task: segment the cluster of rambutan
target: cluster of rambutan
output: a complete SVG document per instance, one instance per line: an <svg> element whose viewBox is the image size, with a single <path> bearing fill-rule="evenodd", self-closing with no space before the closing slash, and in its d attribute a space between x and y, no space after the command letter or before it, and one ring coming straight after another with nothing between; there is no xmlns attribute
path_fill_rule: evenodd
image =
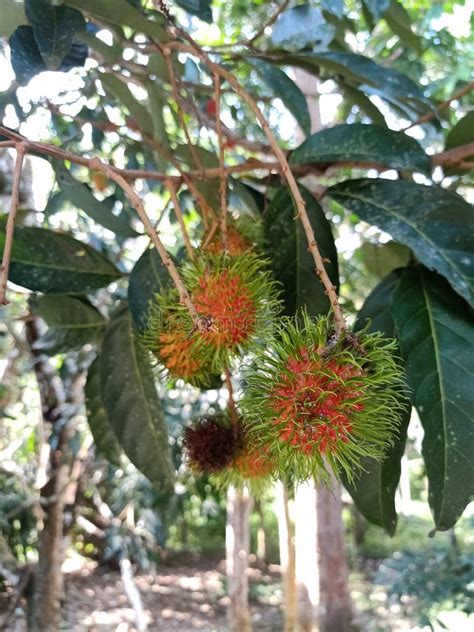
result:
<svg viewBox="0 0 474 632"><path fill-rule="evenodd" d="M197 330L186 307L180 303L178 292L174 288L156 297L156 303L150 307L147 329L144 335L146 344L171 377L199 385L213 372L220 372L231 362L232 358L240 356L250 350L260 337L266 337L279 308L276 287L269 274L267 261L253 252L235 256L221 253L201 255L196 261L185 263L180 270L182 279L199 316L211 322L209 328L204 332Z"/></svg>
<svg viewBox="0 0 474 632"><path fill-rule="evenodd" d="M186 428L183 437L183 445L188 465L193 472L204 475L212 475L215 482L225 486L231 484L238 486L244 483L254 485L271 476L275 468L274 462L266 456L265 452L257 452L250 444L239 419L236 426L225 415L208 415L195 422Z"/></svg>

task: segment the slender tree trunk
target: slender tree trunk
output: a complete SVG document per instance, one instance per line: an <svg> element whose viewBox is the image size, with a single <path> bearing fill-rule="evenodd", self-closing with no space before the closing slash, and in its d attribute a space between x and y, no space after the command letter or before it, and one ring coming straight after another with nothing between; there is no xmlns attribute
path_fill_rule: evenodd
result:
<svg viewBox="0 0 474 632"><path fill-rule="evenodd" d="M298 611L296 628L298 632L313 632L318 630L319 576L318 571L317 538L316 489L313 481L309 481L298 486L295 492L295 565L297 604Z"/></svg>
<svg viewBox="0 0 474 632"><path fill-rule="evenodd" d="M32 595L30 596L28 624L30 632L55 632L59 629L61 609L60 603L63 592L63 582L62 565L64 554L63 545L64 499L69 477L69 452L67 448L69 433L68 424L62 424L61 413L65 400L61 382L48 361L42 359L32 346L39 336L37 321L32 319L27 322L26 333L35 361L34 368L38 383L42 410L43 423L49 423L56 432L56 447L50 451L49 474L48 482L42 487L40 496L41 502L43 527L39 536L38 561L34 574Z"/></svg>
<svg viewBox="0 0 474 632"><path fill-rule="evenodd" d="M341 486L333 479L333 488L317 488L318 541L320 590L319 620L321 632L347 632L350 628L352 613L351 599L348 584L348 571L345 552L345 535L341 515L342 511Z"/></svg>
<svg viewBox="0 0 474 632"><path fill-rule="evenodd" d="M258 528L257 533L257 545L256 552L257 562L260 564L265 564L267 560L266 545L266 537L264 517L263 509L262 504L260 500L255 502L255 510L258 516L259 520Z"/></svg>
<svg viewBox="0 0 474 632"><path fill-rule="evenodd" d="M247 488L239 490L231 486L228 491L227 501L226 549L228 590L230 599L229 618L231 632L251 632L252 626L248 600L248 564L250 548L250 521L251 499Z"/></svg>
<svg viewBox="0 0 474 632"><path fill-rule="evenodd" d="M290 503L288 489L283 483L278 482L275 489L277 502L277 512L279 541L280 563L283 582L283 588L284 596L283 609L285 621L284 632L296 632L297 612L295 562L294 525L291 514L289 503Z"/></svg>

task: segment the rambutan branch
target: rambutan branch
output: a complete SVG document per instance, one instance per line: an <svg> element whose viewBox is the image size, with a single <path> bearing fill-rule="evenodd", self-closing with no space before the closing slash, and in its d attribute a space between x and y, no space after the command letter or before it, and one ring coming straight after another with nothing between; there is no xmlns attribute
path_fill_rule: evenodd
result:
<svg viewBox="0 0 474 632"><path fill-rule="evenodd" d="M8 305L9 302L6 297L6 293L13 242L13 239L16 217L19 206L20 188L20 182L24 158L28 148L21 142L15 145L17 155L14 170L11 199L5 234L5 241L2 259L2 264L0 268L0 306Z"/></svg>
<svg viewBox="0 0 474 632"><path fill-rule="evenodd" d="M182 211L176 192L173 182L169 179L165 184L169 192L174 208L181 230L184 242L188 255L192 261L195 257L194 249L191 244L188 232L185 224L183 215Z"/></svg>
<svg viewBox="0 0 474 632"><path fill-rule="evenodd" d="M216 107L216 130L218 138L219 156L219 167L221 213L220 217L221 237L224 251L228 251L227 226L227 199L226 195L227 183L225 168L224 142L223 137L220 111L221 97L221 80L219 75L215 73L213 78L215 87L215 96L214 96Z"/></svg>
<svg viewBox="0 0 474 632"><path fill-rule="evenodd" d="M305 204L297 183L288 163L285 153L280 147L265 117L254 99L241 85L232 73L212 61L207 53L182 29L178 29L180 35L190 44L186 46L178 42L170 42L166 46L197 56L209 69L215 75L217 74L231 85L237 95L241 97L251 109L265 134L276 158L281 166L281 171L287 182L293 197L297 210L297 217L302 223L308 243L308 248L312 255L315 263L315 271L325 289L334 315L336 334L340 335L346 328L344 317L337 297L336 288L332 283L327 272L307 213Z"/></svg>

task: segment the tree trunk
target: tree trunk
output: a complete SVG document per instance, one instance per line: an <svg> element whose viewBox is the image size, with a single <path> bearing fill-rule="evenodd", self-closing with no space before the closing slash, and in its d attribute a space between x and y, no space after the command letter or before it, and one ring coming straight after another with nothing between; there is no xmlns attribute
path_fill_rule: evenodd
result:
<svg viewBox="0 0 474 632"><path fill-rule="evenodd" d="M69 452L67 447L69 436L68 426L61 417L61 410L65 401L61 382L48 361L42 359L32 346L39 336L37 321L31 318L26 325L26 335L35 361L34 368L38 383L40 395L43 423L49 423L56 432L55 440L56 446L50 451L49 474L48 482L41 488L40 500L41 504L43 527L39 536L38 563L34 573L33 587L29 605L28 627L31 632L55 632L59 629L61 609L60 603L63 592L62 564L64 555L63 544L64 498L69 478Z"/></svg>
<svg viewBox="0 0 474 632"><path fill-rule="evenodd" d="M280 563L283 582L283 591L284 595L283 610L285 619L284 632L296 632L297 611L296 588L294 526L290 510L288 489L283 483L278 482L275 490L276 494L279 541Z"/></svg>
<svg viewBox="0 0 474 632"><path fill-rule="evenodd" d="M347 632L350 628L352 613L350 594L348 584L348 571L345 550L345 535L341 515L342 511L341 486L333 479L333 488L327 488L319 487L317 491L318 541L320 589L319 624L321 632Z"/></svg>
<svg viewBox="0 0 474 632"><path fill-rule="evenodd" d="M298 611L297 618L297 632L313 632L318 630L319 577L318 572L317 538L316 489L312 480L297 486L295 493L295 565L297 604Z"/></svg>
<svg viewBox="0 0 474 632"><path fill-rule="evenodd" d="M240 491L232 486L228 489L227 500L226 550L227 566L228 592L230 597L229 618L231 632L251 632L252 628L251 617L248 601L248 564L250 548L250 522L251 500L247 487Z"/></svg>

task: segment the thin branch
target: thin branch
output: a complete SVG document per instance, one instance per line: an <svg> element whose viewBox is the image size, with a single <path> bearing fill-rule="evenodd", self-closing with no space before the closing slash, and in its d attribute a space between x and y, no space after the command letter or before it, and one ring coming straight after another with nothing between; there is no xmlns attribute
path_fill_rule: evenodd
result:
<svg viewBox="0 0 474 632"><path fill-rule="evenodd" d="M187 140L191 154L199 173L203 174L203 167L198 156L194 145L192 141L184 118L181 104L182 100L179 93L179 90L171 56L169 49L163 48L161 51L164 57L171 86L174 99L176 103L178 116Z"/></svg>
<svg viewBox="0 0 474 632"><path fill-rule="evenodd" d="M252 46L254 42L265 34L266 29L274 24L282 12L286 9L289 4L289 0L284 0L280 6L277 9L266 23L258 30L256 34L251 37L245 44L249 46Z"/></svg>
<svg viewBox="0 0 474 632"><path fill-rule="evenodd" d="M253 98L240 84L233 74L217 64L211 61L209 57L194 41L187 33L179 29L179 34L191 45L187 46L179 43L179 48L175 43L173 47L198 57L214 74L218 74L234 88L236 94L244 100L253 112L266 136L275 156L281 165L281 171L287 182L293 197L297 210L297 217L302 223L306 236L309 250L315 263L315 271L325 289L334 315L336 334L340 335L346 328L343 314L337 297L336 288L332 283L325 268L323 258L319 250L311 224L307 213L305 204L295 178L290 168L285 154L279 145L269 126L268 122Z"/></svg>
<svg viewBox="0 0 474 632"><path fill-rule="evenodd" d="M184 243L189 256L191 260L194 260L195 255L184 220L182 211L176 192L173 182L169 180L165 183L170 195L174 208L181 230L183 237Z"/></svg>
<svg viewBox="0 0 474 632"><path fill-rule="evenodd" d="M24 158L28 148L21 142L15 145L17 153L14 171L10 208L7 221L5 233L5 243L3 252L2 263L0 270L0 306L6 306L9 302L6 297L7 286L9 271L16 217L19 205L20 189L20 182Z"/></svg>
<svg viewBox="0 0 474 632"><path fill-rule="evenodd" d="M185 305L189 312L193 321L195 328L200 331L207 331L209 328L208 319L200 317L182 280L177 269L148 216L141 200L136 192L123 176L118 173L112 168L101 162L97 157L89 161L90 168L103 173L119 185L127 196L137 213L171 277L179 293L180 301Z"/></svg>
<svg viewBox="0 0 474 632"><path fill-rule="evenodd" d="M406 131L412 128L423 124L433 119L440 112L446 109L450 106L453 101L461 98L470 92L474 90L474 81L472 81L456 92L449 98L438 105L435 110L426 114L402 130L402 131Z"/></svg>
<svg viewBox="0 0 474 632"><path fill-rule="evenodd" d="M16 142L9 140L7 141L0 141L0 148L11 148L15 147Z"/></svg>
<svg viewBox="0 0 474 632"><path fill-rule="evenodd" d="M442 165L447 166L455 166L459 167L464 164L468 165L471 163L465 163L465 159L471 158L474 154L474 141L443 152L439 154L432 156L432 166L438 166Z"/></svg>
<svg viewBox="0 0 474 632"><path fill-rule="evenodd" d="M221 100L221 82L219 74L214 74L215 93L216 115L216 128L218 140L219 158L220 199L221 212L220 216L221 238L224 251L228 251L227 226L227 180L225 170L225 156L223 136L222 132L220 108Z"/></svg>

